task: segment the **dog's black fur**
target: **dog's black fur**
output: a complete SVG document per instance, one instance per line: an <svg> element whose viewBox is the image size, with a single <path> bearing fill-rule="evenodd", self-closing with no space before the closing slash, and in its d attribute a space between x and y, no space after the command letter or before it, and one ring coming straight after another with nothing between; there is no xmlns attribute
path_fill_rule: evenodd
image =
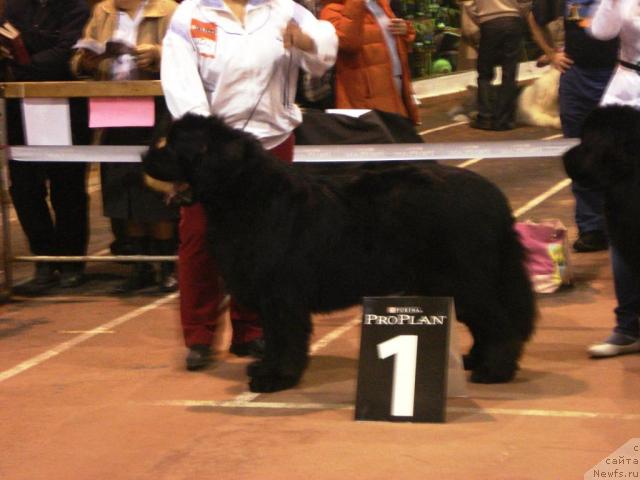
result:
<svg viewBox="0 0 640 480"><path fill-rule="evenodd" d="M585 186L602 190L605 198L605 214L609 239L636 274L640 277L640 111L627 106L609 106L596 109L585 120L581 136L581 143L564 154L563 158L566 172L574 180Z"/></svg>
<svg viewBox="0 0 640 480"><path fill-rule="evenodd" d="M493 185L475 173L429 162L352 165L332 164L325 174L313 174L298 165L285 165L263 149L255 137L230 128L218 119L187 115L173 124L163 148L151 148L144 158L145 171L153 178L169 181L187 181L206 210L211 250L229 291L240 303L257 310L263 323L266 346L265 358L249 367L251 391L266 392L289 388L298 383L308 363L308 346L311 330L310 313L336 310L360 303L363 296L405 295L454 296L458 316L470 329L475 342L464 364L472 371L471 381L489 383L510 381L515 375L523 346L532 333L535 308L530 283L523 265L523 251L513 229L513 219L505 196Z"/></svg>

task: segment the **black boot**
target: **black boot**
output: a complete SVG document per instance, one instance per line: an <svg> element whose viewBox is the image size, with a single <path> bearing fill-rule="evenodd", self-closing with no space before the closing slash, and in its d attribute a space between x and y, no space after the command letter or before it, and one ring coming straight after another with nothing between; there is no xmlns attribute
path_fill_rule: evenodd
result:
<svg viewBox="0 0 640 480"><path fill-rule="evenodd" d="M478 112L476 119L471 122L470 126L477 129L490 130L493 128L493 88L490 81L484 80L478 80L477 104Z"/></svg>
<svg viewBox="0 0 640 480"><path fill-rule="evenodd" d="M155 284L155 271L152 265L147 262L132 262L131 271L127 279L121 284L114 288L113 293L118 294L128 294L145 288ZM147 241L146 237L132 237L130 243L134 249L133 254L141 255L148 254Z"/></svg>
<svg viewBox="0 0 640 480"><path fill-rule="evenodd" d="M52 262L37 262L35 265L35 270L33 278L26 282L20 285L16 285L13 290L16 294L32 296L40 295L58 285L59 280Z"/></svg>

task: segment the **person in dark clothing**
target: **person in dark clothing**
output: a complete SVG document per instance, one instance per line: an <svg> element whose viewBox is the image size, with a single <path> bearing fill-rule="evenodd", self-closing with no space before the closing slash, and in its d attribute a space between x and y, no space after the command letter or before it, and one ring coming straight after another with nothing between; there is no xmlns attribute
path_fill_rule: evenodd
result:
<svg viewBox="0 0 640 480"><path fill-rule="evenodd" d="M514 128L514 123L518 91L517 84L518 61L522 51L525 27L524 19L528 13L531 3L527 0L474 0L468 10L473 21L480 26L480 38L477 63L478 78L477 117L470 125L474 128L489 130L509 130ZM502 69L502 79L494 101L492 83L495 76L495 69L499 65Z"/></svg>
<svg viewBox="0 0 640 480"><path fill-rule="evenodd" d="M10 191L14 206L32 252L37 255L85 255L88 241L88 199L86 191L86 163L66 162L21 162L9 160ZM30 57L30 64L20 65L5 51L1 54L5 81L63 81L72 79L69 68L71 48L81 35L82 29L89 16L89 8L85 0L7 0L0 23L9 22L20 32ZM37 262L33 279L15 290L27 294L39 294L58 284L62 287L73 287L82 284L84 265L79 263L63 263L59 266L49 262ZM88 131L86 121L86 103L82 100L73 100L70 105L74 143L87 143ZM19 101L7 102L8 138L11 145L24 144L24 138ZM53 210L53 215L47 204L48 194Z"/></svg>
<svg viewBox="0 0 640 480"><path fill-rule="evenodd" d="M596 2L592 0L535 0L528 21L535 41L545 53L553 66L562 72L559 90L559 103L561 123L564 136L568 138L580 137L583 122L589 113L598 106L616 64L619 43L617 38L605 41L599 40L589 35L586 30L589 13ZM601 192L585 187L574 181L571 186L575 199L575 221L578 228L578 237L572 246L576 252L590 252L608 249L608 243L605 232L604 207L604 200ZM541 27L555 19L560 15L564 17L565 43L564 50L560 50L549 44L541 33Z"/></svg>

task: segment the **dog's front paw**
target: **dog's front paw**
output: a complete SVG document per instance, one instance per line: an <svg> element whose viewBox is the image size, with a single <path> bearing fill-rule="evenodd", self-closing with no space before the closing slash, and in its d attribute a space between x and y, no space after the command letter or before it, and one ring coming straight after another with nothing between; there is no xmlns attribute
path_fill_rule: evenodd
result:
<svg viewBox="0 0 640 480"><path fill-rule="evenodd" d="M490 370L484 367L480 367L472 371L470 378L471 382L484 384L505 383L512 381L515 377L518 368L506 368L495 370Z"/></svg>
<svg viewBox="0 0 640 480"><path fill-rule="evenodd" d="M251 377L262 376L270 375L275 373L276 369L276 365L271 362L267 362L263 360L257 360L248 364L246 371L247 375Z"/></svg>
<svg viewBox="0 0 640 480"><path fill-rule="evenodd" d="M299 383L300 377L283 376L275 375L266 375L264 376L253 376L249 382L249 388L251 392L260 393L267 393L279 391L291 388Z"/></svg>

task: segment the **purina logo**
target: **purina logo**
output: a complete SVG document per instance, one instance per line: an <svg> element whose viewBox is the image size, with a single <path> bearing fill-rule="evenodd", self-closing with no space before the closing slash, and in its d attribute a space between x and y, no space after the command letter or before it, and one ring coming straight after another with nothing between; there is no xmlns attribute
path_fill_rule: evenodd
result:
<svg viewBox="0 0 640 480"><path fill-rule="evenodd" d="M387 313L391 314L406 313L420 314L423 313L423 309L420 307L415 306L401 307L393 306L389 306L387 309Z"/></svg>

